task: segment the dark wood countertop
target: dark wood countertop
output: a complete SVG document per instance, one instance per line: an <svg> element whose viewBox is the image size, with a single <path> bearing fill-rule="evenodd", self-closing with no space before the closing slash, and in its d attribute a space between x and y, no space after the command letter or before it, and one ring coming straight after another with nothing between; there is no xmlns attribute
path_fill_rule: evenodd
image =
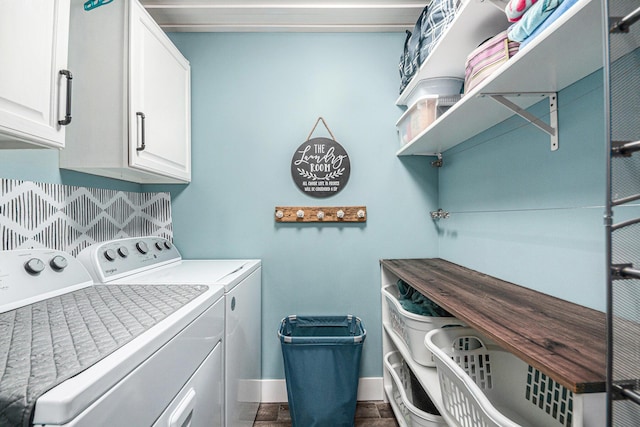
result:
<svg viewBox="0 0 640 427"><path fill-rule="evenodd" d="M572 303L495 278L441 259L399 259L380 261L381 265L466 323L534 367L546 374L575 393L605 392L606 370L606 318L605 313Z"/></svg>

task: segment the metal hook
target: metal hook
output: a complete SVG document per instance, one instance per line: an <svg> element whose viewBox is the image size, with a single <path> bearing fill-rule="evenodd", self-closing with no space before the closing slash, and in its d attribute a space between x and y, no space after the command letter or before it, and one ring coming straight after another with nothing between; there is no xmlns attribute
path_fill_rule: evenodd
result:
<svg viewBox="0 0 640 427"><path fill-rule="evenodd" d="M438 211L431 211L430 214L432 219L436 220L441 219L445 219L449 218L450 213L441 209L436 210Z"/></svg>

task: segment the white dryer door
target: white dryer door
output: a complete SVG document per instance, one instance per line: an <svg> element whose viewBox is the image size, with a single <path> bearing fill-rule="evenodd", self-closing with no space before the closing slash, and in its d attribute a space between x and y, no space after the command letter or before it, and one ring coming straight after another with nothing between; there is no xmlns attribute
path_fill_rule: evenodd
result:
<svg viewBox="0 0 640 427"><path fill-rule="evenodd" d="M261 268L258 268L229 292L225 294L225 362L225 410L226 426L241 427L251 427L255 418L261 398Z"/></svg>

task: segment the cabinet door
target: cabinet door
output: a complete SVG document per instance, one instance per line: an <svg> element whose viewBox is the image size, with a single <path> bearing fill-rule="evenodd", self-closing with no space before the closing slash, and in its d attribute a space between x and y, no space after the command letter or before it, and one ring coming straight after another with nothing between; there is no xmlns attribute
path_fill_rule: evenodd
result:
<svg viewBox="0 0 640 427"><path fill-rule="evenodd" d="M65 136L64 126L57 123L64 118L66 107L67 78L59 72L67 67L67 61L70 0L0 0L0 57L3 65L0 69L0 137L0 148L19 147L23 144L15 143L16 139L52 147L64 148Z"/></svg>
<svg viewBox="0 0 640 427"><path fill-rule="evenodd" d="M129 165L134 168L145 170L189 182L191 162L190 153L190 67L187 61L138 2L131 2L130 63L129 144Z"/></svg>

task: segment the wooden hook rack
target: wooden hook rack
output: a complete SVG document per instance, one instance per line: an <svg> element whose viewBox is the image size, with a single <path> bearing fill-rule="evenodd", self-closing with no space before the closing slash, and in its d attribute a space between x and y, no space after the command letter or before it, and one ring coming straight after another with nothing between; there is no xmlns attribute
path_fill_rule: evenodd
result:
<svg viewBox="0 0 640 427"><path fill-rule="evenodd" d="M274 211L274 215L276 222L345 222L366 222L367 217L366 206L361 206L324 207L314 207L310 206L300 207L285 207L277 206Z"/></svg>

